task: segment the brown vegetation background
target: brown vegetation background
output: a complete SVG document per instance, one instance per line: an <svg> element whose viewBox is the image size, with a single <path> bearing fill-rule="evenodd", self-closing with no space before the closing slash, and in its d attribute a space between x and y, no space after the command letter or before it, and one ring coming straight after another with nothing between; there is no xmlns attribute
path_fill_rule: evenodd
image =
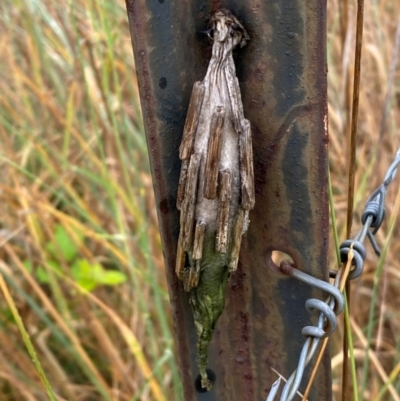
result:
<svg viewBox="0 0 400 401"><path fill-rule="evenodd" d="M0 3L0 365L0 400L133 400L182 400L181 386L175 357L170 313L146 147L141 118L135 70L124 3L104 1L5 0ZM368 255L362 277L352 284L351 309L352 347L359 400L400 400L400 226L398 222L400 177L396 177L388 193L385 221L376 238L384 254L379 260L367 243ZM400 3L396 0L366 2L357 147L356 191L353 234L357 231L366 198L381 182L400 145L400 68L397 60L400 44ZM356 7L354 1L329 0L328 6L329 149L331 186L339 241L344 241L347 203L348 128L354 57ZM334 394L339 400L343 322L331 340ZM330 264L336 268L335 242L332 234Z"/></svg>

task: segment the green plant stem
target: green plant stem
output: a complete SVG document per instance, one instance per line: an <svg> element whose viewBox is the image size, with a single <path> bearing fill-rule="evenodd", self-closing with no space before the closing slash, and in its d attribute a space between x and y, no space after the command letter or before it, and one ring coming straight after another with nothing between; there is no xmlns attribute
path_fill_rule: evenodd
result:
<svg viewBox="0 0 400 401"><path fill-rule="evenodd" d="M48 396L51 401L58 401L54 394L51 386L44 371L38 358L34 347L26 330L20 315L16 307L12 297L9 291L6 283L2 274L0 274L0 287L6 301L11 311L15 321L21 334L22 338L29 353L34 363L39 376L42 383L46 390Z"/></svg>
<svg viewBox="0 0 400 401"><path fill-rule="evenodd" d="M352 335L350 321L349 309L348 305L346 292L344 290L345 305L344 316L345 326L346 324L347 342L349 347L351 372L353 384L353 391L354 401L358 401L359 399L357 391L358 386L357 385L357 381L356 366L354 352Z"/></svg>
<svg viewBox="0 0 400 401"><path fill-rule="evenodd" d="M341 260L339 246L339 240L337 226L334 204L334 203L331 178L330 172L328 169L328 186L329 202L331 219L333 235L334 237L335 247L337 262L337 266L339 267L341 263Z"/></svg>

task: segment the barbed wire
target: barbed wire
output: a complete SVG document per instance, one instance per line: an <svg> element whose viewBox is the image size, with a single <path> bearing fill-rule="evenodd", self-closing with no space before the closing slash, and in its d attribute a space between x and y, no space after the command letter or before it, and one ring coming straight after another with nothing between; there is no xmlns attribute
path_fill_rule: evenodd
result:
<svg viewBox="0 0 400 401"><path fill-rule="evenodd" d="M318 313L318 320L315 326L307 326L302 329L302 333L306 338L299 359L297 368L288 379L281 393L280 401L291 401L297 393L303 377L305 369L315 354L319 347L320 342L331 335L337 326L336 316L343 312L344 304L343 288L347 280L353 280L360 276L363 270L366 250L363 244L366 238L368 238L376 254L380 255L379 247L374 236L380 228L385 216L385 209L384 205L388 187L395 178L400 162L400 147L393 162L388 169L382 184L371 194L367 201L361 220L363 225L354 238L344 241L340 246L340 256L342 264L337 271L330 270L330 277L334 279L333 284L316 278L297 269L291 261L282 261L280 265L281 271L302 282L329 294L325 301L313 298L306 301L305 307L309 313ZM280 376L273 384L266 401L274 401L278 393L282 379Z"/></svg>

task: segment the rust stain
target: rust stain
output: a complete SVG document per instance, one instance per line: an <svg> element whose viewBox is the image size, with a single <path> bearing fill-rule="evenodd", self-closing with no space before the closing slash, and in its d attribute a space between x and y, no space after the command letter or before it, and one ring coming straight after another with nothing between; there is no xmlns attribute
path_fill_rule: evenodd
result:
<svg viewBox="0 0 400 401"><path fill-rule="evenodd" d="M167 199L163 199L159 204L160 211L164 214L168 213L169 210L168 201Z"/></svg>

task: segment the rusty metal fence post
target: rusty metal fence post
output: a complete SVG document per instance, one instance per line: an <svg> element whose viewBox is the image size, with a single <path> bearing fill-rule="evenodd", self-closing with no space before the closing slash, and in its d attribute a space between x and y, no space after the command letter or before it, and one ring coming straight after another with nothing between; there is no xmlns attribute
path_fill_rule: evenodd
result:
<svg viewBox="0 0 400 401"><path fill-rule="evenodd" d="M279 273L271 257L273 251L284 252L292 258L298 268L319 278L327 279L328 219L327 184L327 149L326 2L318 0L303 1L285 0L266 2L259 0L234 1L176 0L126 0L155 192L181 372L185 400L220 400L242 401L265 400L276 377L274 369L287 378L295 368L303 342L300 329L310 323L310 317L304 307L305 300L312 297L321 298L321 293ZM193 83L203 77L210 57L211 45L204 31L211 13L223 7L230 9L243 23L251 39L246 47L235 52L235 59L246 117L252 122L253 137L256 207L250 214L251 225L243 241L238 270L229 280L225 310L217 324L210 350L210 367L217 378L211 392L197 392L194 384L198 373L195 360L196 336L187 297L174 271L180 217L175 206L180 167L178 151ZM326 354L309 400L329 400L331 395L330 358Z"/></svg>

